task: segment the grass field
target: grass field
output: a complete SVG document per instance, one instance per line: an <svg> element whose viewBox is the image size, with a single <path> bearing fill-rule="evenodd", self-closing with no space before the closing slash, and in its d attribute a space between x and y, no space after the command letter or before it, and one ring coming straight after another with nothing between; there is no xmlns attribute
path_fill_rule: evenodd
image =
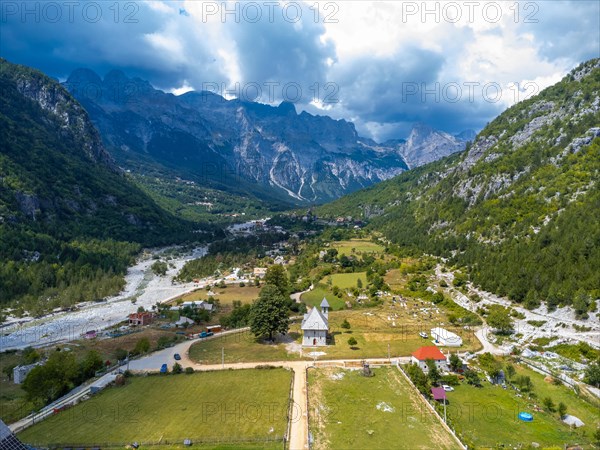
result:
<svg viewBox="0 0 600 450"><path fill-rule="evenodd" d="M257 298L260 290L260 288L255 286L249 286L241 287L238 285L228 285L228 288L212 288L213 292L217 294L214 298L219 300L221 306L227 306L232 304L234 300L239 300L243 303L250 303ZM208 292L204 288L182 296L182 301L208 300Z"/></svg>
<svg viewBox="0 0 600 450"><path fill-rule="evenodd" d="M189 355L192 360L204 364L220 364L222 361L222 351L224 351L225 359L225 363L276 361L283 361L300 359L300 354L296 352L288 352L286 346L288 342L294 342L299 339L298 328L297 324L289 334L286 341L274 344L270 344L258 342L254 336L249 332L245 332L222 336L220 338L197 342L190 347Z"/></svg>
<svg viewBox="0 0 600 450"><path fill-rule="evenodd" d="M337 286L342 289L345 289L357 287L357 283L358 279L361 279L363 286L367 286L366 272L358 272L356 273L346 273L334 274L324 278L321 281L321 283L327 284L329 278L331 278L331 286Z"/></svg>
<svg viewBox="0 0 600 450"><path fill-rule="evenodd" d="M555 386L545 382L542 376L528 369L517 367L517 373L530 375L535 387L534 391L537 397L535 401L516 396L516 391L485 383L481 389L465 384L458 385L453 392L448 393L449 404L447 410L449 419L458 432L463 435L467 442L477 447L522 446L528 447L534 441L543 447L554 446L561 449L564 444L588 444L592 441L591 436L598 424L598 411L592 406L579 399L564 387ZM560 400L567 404L569 413L581 418L586 425L574 431L560 421L557 413L538 412L534 410L535 405L542 406L541 400L549 394L557 405ZM518 412L531 412L534 416L533 422L523 422L518 419Z"/></svg>
<svg viewBox="0 0 600 450"><path fill-rule="evenodd" d="M195 361L207 364L221 364L221 353L224 348L225 363L246 362L281 361L314 358L309 354L315 351L322 353L318 359L350 359L388 357L388 350L392 357L409 355L420 346L433 344L428 340L422 339L417 333L423 329L427 331L438 324L440 320L415 318L394 308L382 306L378 308L339 311L331 312L329 316L330 332L332 339L331 345L317 348L302 348L299 323L291 324L290 333L275 344L259 343L250 332L224 336L220 338L199 342L190 347L190 357ZM466 331L461 328L448 328L463 338L464 345L459 349L462 353L467 350L475 351L481 347L473 332ZM359 343L351 348L347 342L350 337L354 337ZM340 324L347 319L351 326L350 330L343 329ZM393 318L392 314L397 314L397 318Z"/></svg>
<svg viewBox="0 0 600 450"><path fill-rule="evenodd" d="M319 306L323 298L326 297L331 308L331 310L342 310L345 306L345 302L341 299L336 296L329 290L325 284L318 284L314 289L310 291L305 293L301 296L301 300L308 306Z"/></svg>
<svg viewBox="0 0 600 450"><path fill-rule="evenodd" d="M155 442L168 440L181 442L188 437L198 442L202 439L206 441L223 440L225 444L230 444L236 440L266 440L284 436L287 424L286 414L292 373L283 369L259 370L241 370L130 378L125 386L110 388L82 404L60 413L20 433L18 437L25 443L75 443L89 446L95 443L106 443ZM264 448L263 444L256 447Z"/></svg>
<svg viewBox="0 0 600 450"><path fill-rule="evenodd" d="M598 427L600 427L600 409L596 406L594 406L576 395L574 391L566 386L559 386L549 383L544 380L544 376L522 365L515 365L517 375L525 375L530 376L534 386L534 390L539 400L549 396L557 406L560 401L567 405L567 413L575 416L581 419L586 425L580 430L587 430L589 435Z"/></svg>
<svg viewBox="0 0 600 450"><path fill-rule="evenodd" d="M449 449L460 448L456 442L412 389L400 372L395 367L373 368L374 376L364 378L358 370L353 371L334 368L309 370L309 427L315 438L315 449L347 449L351 448L368 449Z"/></svg>
<svg viewBox="0 0 600 450"><path fill-rule="evenodd" d="M338 311L330 314L330 332L333 336L334 344L319 350L327 354L321 358L362 358L387 357L389 348L390 356L407 356L420 347L426 345L433 345L430 340L423 339L418 335L418 331L425 330L429 333L430 329L438 325L443 319L442 315L432 315L432 318L419 316L415 318L403 308L387 306L375 308ZM461 328L445 327L463 337L463 346L459 349L462 353L467 350L476 350L480 348L480 343L471 331L466 331ZM350 337L354 337L358 342L356 346L350 347L347 342ZM342 329L341 324L346 319L351 325L350 330Z"/></svg>
<svg viewBox="0 0 600 450"><path fill-rule="evenodd" d="M348 256L352 254L372 254L379 253L383 252L384 248L380 245L374 243L369 240L363 239L352 239L352 240L333 242L331 245L338 250L338 255L344 255Z"/></svg>
<svg viewBox="0 0 600 450"><path fill-rule="evenodd" d="M121 348L132 352L138 340L142 338L149 338L151 350L156 348L160 338L165 337L174 341L182 341L183 337L176 335L174 330L163 330L152 327L143 327L139 331L118 337L105 339L82 339L55 346L62 348L69 348L75 355L78 360L82 360L90 350L97 351L103 361L115 361L115 350ZM33 411L34 407L33 403L25 401L25 393L20 386L13 383L5 374L3 368L23 363L21 353L0 353L0 418L7 423L11 423L25 417ZM50 347L44 350L39 350L42 354L51 352L54 348ZM198 328L193 327L189 329L190 333Z"/></svg>

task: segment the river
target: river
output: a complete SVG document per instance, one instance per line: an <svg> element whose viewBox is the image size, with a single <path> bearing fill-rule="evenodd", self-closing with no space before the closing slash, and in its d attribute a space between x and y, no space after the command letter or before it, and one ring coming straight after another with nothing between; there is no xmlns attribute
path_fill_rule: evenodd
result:
<svg viewBox="0 0 600 450"><path fill-rule="evenodd" d="M187 261L204 256L208 247L199 247L183 255L175 255L168 261L169 267L166 276L156 276L150 268L155 259L151 257L174 249L170 247L147 252L129 269L125 277L126 285L122 292L101 302L91 302L80 305L77 311L53 313L37 319L25 318L18 323L4 327L0 339L0 351L24 348L28 346L39 347L77 339L88 331L106 329L126 319L129 313L136 312L139 306L149 309L155 304L194 289L194 283L172 283L172 277L176 275ZM136 297L136 303L131 301Z"/></svg>

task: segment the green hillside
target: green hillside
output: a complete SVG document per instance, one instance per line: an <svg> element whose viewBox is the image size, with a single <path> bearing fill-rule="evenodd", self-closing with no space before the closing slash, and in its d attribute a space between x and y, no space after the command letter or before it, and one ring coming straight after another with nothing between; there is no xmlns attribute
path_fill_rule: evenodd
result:
<svg viewBox="0 0 600 450"><path fill-rule="evenodd" d="M63 87L40 72L0 60L0 306L15 305L35 313L57 306L67 306L81 300L94 300L118 291L122 284L122 275L142 245L160 245L193 238L194 225L176 218L159 207L149 197L126 178L103 148L99 135L80 106Z"/></svg>
<svg viewBox="0 0 600 450"><path fill-rule="evenodd" d="M581 64L560 82L532 98L514 105L488 125L465 152L402 174L397 177L319 208L316 213L323 217L352 216L368 220L370 228L381 232L391 240L417 252L428 252L451 258L451 262L468 268L471 280L485 289L510 298L532 308L546 301L550 307L572 303L579 314L585 315L593 300L600 297L600 185L600 59Z"/></svg>

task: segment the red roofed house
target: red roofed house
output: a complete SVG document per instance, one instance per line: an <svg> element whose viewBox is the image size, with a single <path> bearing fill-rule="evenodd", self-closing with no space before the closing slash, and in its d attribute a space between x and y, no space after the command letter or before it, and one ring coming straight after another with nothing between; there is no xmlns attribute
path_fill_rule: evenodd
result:
<svg viewBox="0 0 600 450"><path fill-rule="evenodd" d="M428 346L424 347L421 347L414 352L412 354L411 362L415 363L423 370L427 371L427 365L426 361L430 359L434 361L439 369L444 370L448 370L447 358L439 349L437 346Z"/></svg>
<svg viewBox="0 0 600 450"><path fill-rule="evenodd" d="M154 317L153 313L149 312L141 312L137 313L133 313L129 315L129 325L134 326L143 326L152 323Z"/></svg>

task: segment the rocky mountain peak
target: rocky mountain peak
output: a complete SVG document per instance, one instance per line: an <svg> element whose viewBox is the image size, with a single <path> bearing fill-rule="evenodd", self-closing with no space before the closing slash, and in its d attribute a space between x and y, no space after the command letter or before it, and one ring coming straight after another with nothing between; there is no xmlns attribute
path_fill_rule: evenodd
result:
<svg viewBox="0 0 600 450"><path fill-rule="evenodd" d="M67 83L74 86L79 85L90 84L94 84L98 86L102 86L102 80L99 75L95 72L89 69L85 68L80 68L73 71L68 78Z"/></svg>
<svg viewBox="0 0 600 450"><path fill-rule="evenodd" d="M293 115L293 116L297 115L297 112L294 103L287 101L283 101L279 104L278 108L278 112L279 112L283 115Z"/></svg>
<svg viewBox="0 0 600 450"><path fill-rule="evenodd" d="M465 148L466 141L458 138L442 131L436 130L427 124L421 123L415 123L406 141L394 141L396 148L405 159L411 168L420 166L442 158L456 152L461 151Z"/></svg>

